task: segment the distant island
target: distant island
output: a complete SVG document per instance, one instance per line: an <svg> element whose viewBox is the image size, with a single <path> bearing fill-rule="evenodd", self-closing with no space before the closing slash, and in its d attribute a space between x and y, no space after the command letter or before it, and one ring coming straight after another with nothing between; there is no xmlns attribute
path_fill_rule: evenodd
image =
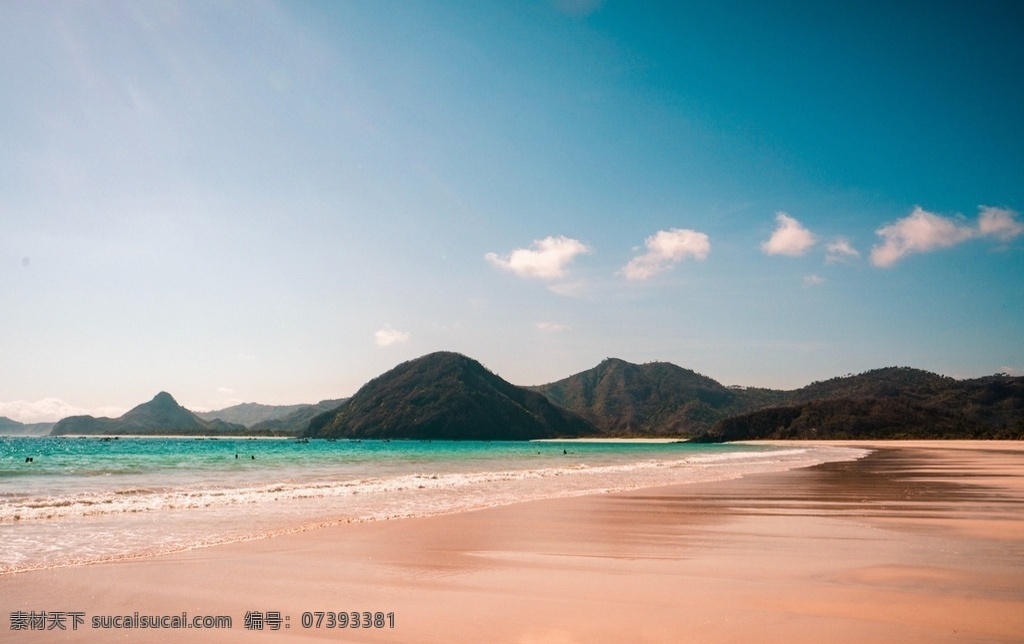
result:
<svg viewBox="0 0 1024 644"><path fill-rule="evenodd" d="M364 385L354 396L304 405L275 406L246 403L217 411L194 413L182 407L165 391L116 419L73 416L51 424L26 425L0 417L0 434L166 435L269 436L328 438L483 440L595 437L669 437L708 442L760 439L978 439L1024 439L1024 378L1000 374L974 379L959 380L912 368L891 367L835 378L789 391L725 386L702 374L661 361L638 365L610 357L588 370L545 385L523 387L510 384L471 358L452 352L435 352L401 364Z"/></svg>

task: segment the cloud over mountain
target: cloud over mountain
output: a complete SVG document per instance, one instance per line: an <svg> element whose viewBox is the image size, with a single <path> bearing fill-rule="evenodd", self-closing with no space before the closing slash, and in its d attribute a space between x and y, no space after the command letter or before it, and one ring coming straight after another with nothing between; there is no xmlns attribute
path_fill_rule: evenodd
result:
<svg viewBox="0 0 1024 644"><path fill-rule="evenodd" d="M825 264L843 263L860 257L860 252L855 249L845 237L838 237L826 245L826 255Z"/></svg>
<svg viewBox="0 0 1024 644"><path fill-rule="evenodd" d="M410 333L397 330L387 324L381 329L376 331L374 335L376 345L380 347L384 347L408 341L410 337Z"/></svg>
<svg viewBox="0 0 1024 644"><path fill-rule="evenodd" d="M882 243L872 248L870 259L872 264L879 267L889 267L911 254L928 252L939 249L951 247L971 239L989 237L1006 242L1024 233L1024 226L1017 219L1017 213L1012 210L981 206L977 226L971 226L962 218L944 217L927 211L917 205L910 215L880 228L875 232L883 239Z"/></svg>
<svg viewBox="0 0 1024 644"><path fill-rule="evenodd" d="M761 245L763 252L769 255L801 256L817 242L816 236L803 226L799 221L783 212L778 212L776 216L777 226L769 239Z"/></svg>
<svg viewBox="0 0 1024 644"><path fill-rule="evenodd" d="M632 280L644 280L666 270L688 257L698 260L705 260L710 251L710 242L707 234L688 229L673 229L659 231L645 240L647 252L631 260L621 271L626 278Z"/></svg>
<svg viewBox="0 0 1024 644"><path fill-rule="evenodd" d="M993 237L1002 242L1008 241L1024 233L1024 225L1017 220L1017 213L1013 210L984 206L980 206L978 233L982 236Z"/></svg>
<svg viewBox="0 0 1024 644"><path fill-rule="evenodd" d="M533 277L547 280L565 277L566 268L578 255L590 252L589 248L578 240L562 236L550 236L543 239L535 240L530 248L519 248L504 256L491 252L484 256L493 265L522 277Z"/></svg>

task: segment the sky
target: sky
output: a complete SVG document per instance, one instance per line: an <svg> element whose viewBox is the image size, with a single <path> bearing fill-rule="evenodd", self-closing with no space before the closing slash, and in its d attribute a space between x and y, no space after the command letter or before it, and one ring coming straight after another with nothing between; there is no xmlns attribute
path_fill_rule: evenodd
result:
<svg viewBox="0 0 1024 644"><path fill-rule="evenodd" d="M465 353L515 385L538 385L591 368L609 356L633 362L668 361L731 385L792 389L817 380L889 366L910 366L960 378L1024 371L1024 8L1017 2L621 2L616 0L283 2L0 2L0 416L35 423L73 414L116 415L166 390L190 410L210 410L244 402L287 404L350 396L365 382L404 361L441 349Z"/></svg>

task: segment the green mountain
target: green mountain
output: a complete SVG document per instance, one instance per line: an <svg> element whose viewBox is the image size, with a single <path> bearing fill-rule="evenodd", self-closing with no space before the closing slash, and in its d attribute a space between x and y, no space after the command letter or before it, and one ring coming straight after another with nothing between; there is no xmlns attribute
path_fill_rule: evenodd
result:
<svg viewBox="0 0 1024 644"><path fill-rule="evenodd" d="M782 391L730 389L710 378L670 363L656 362L639 365L610 357L593 368L558 381L531 388L543 394L555 403L579 414L600 428L603 434L617 436L686 436L709 429L715 422L730 415L746 411L752 407L778 401L782 398Z"/></svg>
<svg viewBox="0 0 1024 644"><path fill-rule="evenodd" d="M1024 378L999 375L961 381L914 369L888 368L819 383L789 393L785 404L752 411L722 420L709 430L697 436L695 440L711 442L758 439L1005 439L1024 439Z"/></svg>
<svg viewBox="0 0 1024 644"><path fill-rule="evenodd" d="M204 420L179 405L169 393L161 392L150 401L134 408L117 419L74 416L62 420L54 425L50 435L86 434L157 435L240 435L247 432L244 426L225 422L218 419L210 421Z"/></svg>
<svg viewBox="0 0 1024 644"><path fill-rule="evenodd" d="M28 424L19 422L6 417L0 417L0 436L43 436L49 433L55 423L32 423Z"/></svg>
<svg viewBox="0 0 1024 644"><path fill-rule="evenodd" d="M542 394L512 385L486 369L478 362L458 353L438 352L401 364L366 384L351 398L335 410L316 417L310 422L307 435L313 437L506 440L583 436L597 434L596 428L579 416L555 406Z"/></svg>
<svg viewBox="0 0 1024 644"><path fill-rule="evenodd" d="M301 405L293 411L282 417L264 420L255 424L250 427L250 433L261 435L288 436L297 436L306 432L312 419L321 414L337 409L337 408L348 399L338 399L334 400L325 400L315 404Z"/></svg>
<svg viewBox="0 0 1024 644"><path fill-rule="evenodd" d="M199 416L179 406L167 392L115 419L86 416L69 417L53 425L51 434L234 435L264 435L324 437L513 440L554 437L599 436L679 436L701 441L800 438L843 439L892 438L1024 438L1024 378L999 375L961 381L913 368L892 367L820 381L792 391L722 386L713 379L669 363L635 364L608 358L594 368L552 383L528 388L513 386L466 356L443 351L406 362L364 385L351 399L323 401L315 405L273 407L251 403ZM45 432L49 425L26 425L0 417L0 434L31 435ZM226 421L222 416L248 422L260 418L249 427Z"/></svg>
<svg viewBox="0 0 1024 644"><path fill-rule="evenodd" d="M591 369L550 384L531 388L546 395L550 400L587 418L607 436L689 436L701 441L801 438L991 438L1024 437L1024 378L998 376L962 381L913 368L891 367L825 380L791 391L723 386L712 379L668 363L633 364L610 358Z"/></svg>

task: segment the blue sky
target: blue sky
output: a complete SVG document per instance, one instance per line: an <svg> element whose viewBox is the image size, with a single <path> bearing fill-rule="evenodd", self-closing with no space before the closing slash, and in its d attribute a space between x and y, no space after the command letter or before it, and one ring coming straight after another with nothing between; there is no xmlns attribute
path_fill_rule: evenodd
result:
<svg viewBox="0 0 1024 644"><path fill-rule="evenodd" d="M898 364L960 377L1024 371L1024 55L1019 39L1024 12L1013 2L776 3L542 0L535 2L0 3L0 296L0 415L33 422L77 412L118 413L165 389L191 409L212 409L244 401L284 404L344 396L401 361L441 349L465 352L515 384L542 384L583 370L612 355L634 362L669 361L731 384L792 388L820 379Z"/></svg>

